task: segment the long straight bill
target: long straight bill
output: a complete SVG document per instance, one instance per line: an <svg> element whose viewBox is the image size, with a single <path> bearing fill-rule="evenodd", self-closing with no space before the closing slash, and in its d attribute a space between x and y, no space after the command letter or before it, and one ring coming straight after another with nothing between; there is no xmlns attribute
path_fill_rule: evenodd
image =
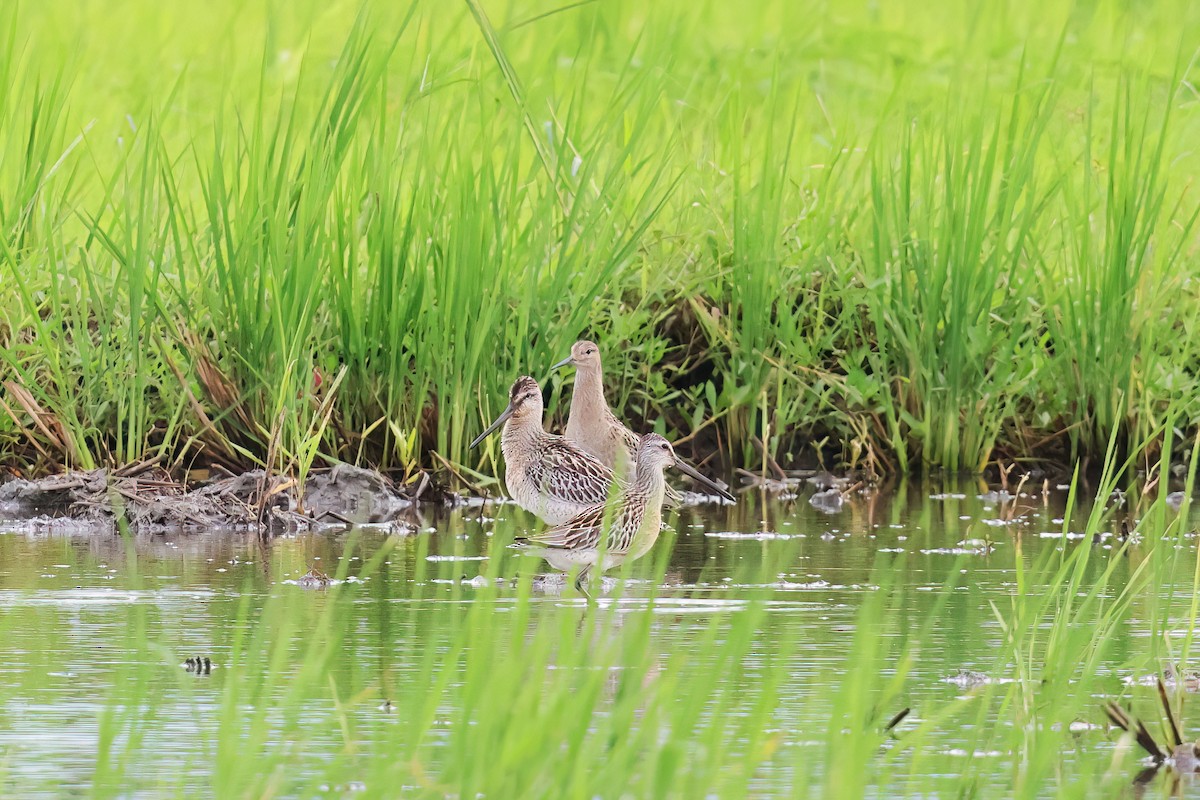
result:
<svg viewBox="0 0 1200 800"><path fill-rule="evenodd" d="M513 413L514 409L513 405L510 403L498 418L474 440L469 444L469 449L473 449L482 441L507 421Z"/></svg>
<svg viewBox="0 0 1200 800"><path fill-rule="evenodd" d="M730 502L736 502L736 498L726 490L715 483L711 480L700 473L685 462L677 458L675 465L681 472L690 477L702 485L710 489L713 493Z"/></svg>

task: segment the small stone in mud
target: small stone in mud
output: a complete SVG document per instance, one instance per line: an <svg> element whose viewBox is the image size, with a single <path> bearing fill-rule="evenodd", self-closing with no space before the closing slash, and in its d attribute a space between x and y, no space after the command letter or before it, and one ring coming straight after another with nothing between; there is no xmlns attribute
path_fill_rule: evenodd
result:
<svg viewBox="0 0 1200 800"><path fill-rule="evenodd" d="M401 495L391 480L378 472L339 462L327 472L314 474L305 482L304 505L317 518L328 513L343 518L377 521L391 518L412 505L412 500Z"/></svg>
<svg viewBox="0 0 1200 800"><path fill-rule="evenodd" d="M985 673L973 670L964 669L960 669L956 675L950 676L942 679L942 682L952 684L964 688L970 688L995 683L1008 683L1012 679L1001 679L993 678Z"/></svg>
<svg viewBox="0 0 1200 800"><path fill-rule="evenodd" d="M183 665L186 671L198 675L210 675L213 667L211 660L207 657L190 657L185 660Z"/></svg>
<svg viewBox="0 0 1200 800"><path fill-rule="evenodd" d="M848 486L850 482L850 478L845 476L837 476L827 472L819 472L810 476L806 479L808 483L821 490L828 490Z"/></svg>
<svg viewBox="0 0 1200 800"><path fill-rule="evenodd" d="M324 573L312 567L306 574L297 580L297 585L303 588L310 589L327 588L330 583L329 577Z"/></svg>

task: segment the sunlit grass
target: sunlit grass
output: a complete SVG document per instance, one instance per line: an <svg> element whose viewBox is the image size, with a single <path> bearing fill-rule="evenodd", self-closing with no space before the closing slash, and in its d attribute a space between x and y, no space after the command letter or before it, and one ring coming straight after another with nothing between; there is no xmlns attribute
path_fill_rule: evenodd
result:
<svg viewBox="0 0 1200 800"><path fill-rule="evenodd" d="M832 8L820 3L769 3L742 15L714 3L472 4L211 4L204 13L125 0L104 9L8 3L0 23L0 380L0 455L12 463L87 467L160 455L177 466L207 461L298 470L336 458L401 469L481 466L464 446L496 411L515 373L543 374L580 333L596 337L607 352L612 396L632 425L719 447L733 465L761 465L760 439L782 464L815 455L883 470L979 469L994 458L1101 456L1114 430L1124 450L1170 421L1190 432L1195 424L1196 199L1196 69L1182 33L1198 22L1193 3L1159 0L1136 10L1102 2L1086 13L1067 3L988 4L969 15L949 5Z"/></svg>

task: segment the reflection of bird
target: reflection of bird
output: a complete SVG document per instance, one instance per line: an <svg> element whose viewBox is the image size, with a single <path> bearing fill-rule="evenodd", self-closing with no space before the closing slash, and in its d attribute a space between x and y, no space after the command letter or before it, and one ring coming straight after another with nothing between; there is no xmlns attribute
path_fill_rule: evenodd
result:
<svg viewBox="0 0 1200 800"><path fill-rule="evenodd" d="M561 436L547 433L542 426L543 402L540 388L534 378L522 376L512 384L509 405L494 422L470 444L472 448L503 424L501 447L506 467L505 482L510 494L519 505L552 525L562 524L594 505L605 502L613 490L614 476L611 469Z"/></svg>
<svg viewBox="0 0 1200 800"><path fill-rule="evenodd" d="M518 543L532 554L541 556L555 569L568 571L574 566L581 566L574 585L583 592L584 583L592 568L598 567L601 572L645 555L652 547L660 532L665 489L664 470L673 465L703 484L711 482L678 460L669 442L655 433L641 437L637 452L634 480L609 503L596 504L563 524L522 538Z"/></svg>
<svg viewBox="0 0 1200 800"><path fill-rule="evenodd" d="M622 423L610 410L604 395L601 356L597 344L587 340L576 342L572 347L570 356L554 365L555 370L570 365L575 367L576 371L565 437L569 441L595 457L611 469L621 478L632 478L635 456L639 443L639 436ZM681 503L681 495L668 484L665 490L668 503L674 507ZM704 481L705 485L712 488L718 496L730 501L735 500L728 492L709 481Z"/></svg>

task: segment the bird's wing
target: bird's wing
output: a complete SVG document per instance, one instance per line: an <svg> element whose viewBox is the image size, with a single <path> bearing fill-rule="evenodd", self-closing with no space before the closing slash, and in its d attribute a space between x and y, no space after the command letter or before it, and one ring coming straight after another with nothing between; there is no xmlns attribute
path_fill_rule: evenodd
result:
<svg viewBox="0 0 1200 800"><path fill-rule="evenodd" d="M607 541L607 552L619 554L628 552L632 546L634 539L640 530L645 510L645 496L640 494L635 497L631 494L626 494L626 502L614 510Z"/></svg>
<svg viewBox="0 0 1200 800"><path fill-rule="evenodd" d="M528 468L529 476L549 497L581 505L603 504L608 500L614 479L612 471L597 459L562 439L556 439L545 447L543 457L534 461Z"/></svg>
<svg viewBox="0 0 1200 800"><path fill-rule="evenodd" d="M599 543L607 508L606 504L597 504L588 508L565 523L524 537L530 542L551 547L574 550L596 549Z"/></svg>
<svg viewBox="0 0 1200 800"><path fill-rule="evenodd" d="M618 435L627 449L631 459L635 459L640 443L640 437L621 422L609 411L608 415L611 422L611 426L613 430L617 431Z"/></svg>
<svg viewBox="0 0 1200 800"><path fill-rule="evenodd" d="M524 537L530 542L550 547L574 550L598 549L604 530L608 531L605 547L608 553L619 554L628 552L641 523L644 505L636 502L624 502L611 505L599 504L592 506L561 525Z"/></svg>

